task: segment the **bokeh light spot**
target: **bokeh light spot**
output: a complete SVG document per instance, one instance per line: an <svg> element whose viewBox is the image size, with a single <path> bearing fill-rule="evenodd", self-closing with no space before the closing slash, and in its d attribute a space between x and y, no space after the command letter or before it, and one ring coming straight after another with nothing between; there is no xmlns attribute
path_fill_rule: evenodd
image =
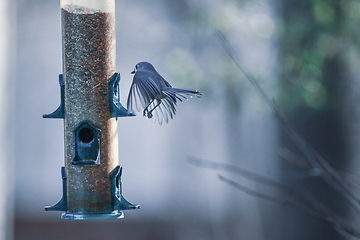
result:
<svg viewBox="0 0 360 240"><path fill-rule="evenodd" d="M251 27L254 33L263 38L267 38L266 39L270 38L273 33L275 29L275 25L273 20L268 16L264 14L256 14L252 16L250 22Z"/></svg>

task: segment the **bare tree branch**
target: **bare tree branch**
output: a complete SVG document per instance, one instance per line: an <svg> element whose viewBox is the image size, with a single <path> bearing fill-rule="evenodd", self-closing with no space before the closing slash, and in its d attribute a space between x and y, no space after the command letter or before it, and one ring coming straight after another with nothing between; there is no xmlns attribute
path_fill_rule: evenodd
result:
<svg viewBox="0 0 360 240"><path fill-rule="evenodd" d="M344 237L346 235L350 235L353 237L360 238L360 233L354 227L350 226L347 222L342 219L338 217L332 212L328 209L322 209L318 206L319 207L309 207L291 200L271 196L253 190L244 186L225 177L219 174L219 179L241 191L253 196L271 201L303 212L311 216L315 217L331 224L334 228L336 230Z"/></svg>
<svg viewBox="0 0 360 240"><path fill-rule="evenodd" d="M192 157L188 157L188 162L196 166L216 170L222 170L228 172L230 172L250 180L279 190L288 196L293 198L305 205L311 208L320 208L326 211L332 211L327 209L324 205L317 201L315 197L311 193L305 189L299 190L289 185L266 176L253 172L231 165L223 163L215 162Z"/></svg>
<svg viewBox="0 0 360 240"><path fill-rule="evenodd" d="M244 75L255 89L263 98L269 106L276 114L280 120L285 126L289 136L306 158L312 166L314 172L318 172L323 179L333 188L348 201L349 204L360 214L360 200L352 191L349 184L337 173L335 169L331 167L325 159L314 149L308 143L295 129L290 123L287 119L278 108L275 101L270 99L263 90L257 82L253 76L246 71L244 69L236 59L233 53L234 52L231 46L225 36L221 31L217 31L217 35L221 42L224 49L228 55L232 60L237 67Z"/></svg>
<svg viewBox="0 0 360 240"><path fill-rule="evenodd" d="M336 213L318 201L316 199L312 194L304 189L300 190L288 185L257 173L252 172L235 166L223 163L215 162L192 157L188 157L188 162L196 166L216 170L221 170L233 173L250 180L265 185L281 190L288 198L283 198L271 196L251 189L229 179L220 174L218 175L220 180L250 195L271 201L281 205L288 206L329 223L342 235L346 234L355 237L360 238L360 232L358 231L340 217L338 217Z"/></svg>

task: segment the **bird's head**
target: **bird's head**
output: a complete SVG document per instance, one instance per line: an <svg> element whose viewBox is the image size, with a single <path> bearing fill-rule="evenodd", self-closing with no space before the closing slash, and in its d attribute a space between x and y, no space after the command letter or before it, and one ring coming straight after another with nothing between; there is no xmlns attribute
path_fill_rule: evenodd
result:
<svg viewBox="0 0 360 240"><path fill-rule="evenodd" d="M131 73L131 74L135 74L136 72L140 70L151 71L155 71L154 67L153 66L153 65L148 62L140 62L137 64L136 65L134 69Z"/></svg>

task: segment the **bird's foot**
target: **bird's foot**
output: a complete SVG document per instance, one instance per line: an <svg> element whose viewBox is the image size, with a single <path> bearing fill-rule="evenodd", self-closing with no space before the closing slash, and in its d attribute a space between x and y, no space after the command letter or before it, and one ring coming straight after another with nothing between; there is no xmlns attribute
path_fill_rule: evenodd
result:
<svg viewBox="0 0 360 240"><path fill-rule="evenodd" d="M144 108L143 115L144 117L151 118L153 117L152 111L150 111L146 108L145 110Z"/></svg>

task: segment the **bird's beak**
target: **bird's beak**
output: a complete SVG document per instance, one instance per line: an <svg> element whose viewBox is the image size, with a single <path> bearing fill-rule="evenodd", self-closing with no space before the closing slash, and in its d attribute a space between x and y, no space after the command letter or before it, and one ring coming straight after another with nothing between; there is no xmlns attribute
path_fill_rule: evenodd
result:
<svg viewBox="0 0 360 240"><path fill-rule="evenodd" d="M131 73L131 74L135 74L135 70L134 69Z"/></svg>

